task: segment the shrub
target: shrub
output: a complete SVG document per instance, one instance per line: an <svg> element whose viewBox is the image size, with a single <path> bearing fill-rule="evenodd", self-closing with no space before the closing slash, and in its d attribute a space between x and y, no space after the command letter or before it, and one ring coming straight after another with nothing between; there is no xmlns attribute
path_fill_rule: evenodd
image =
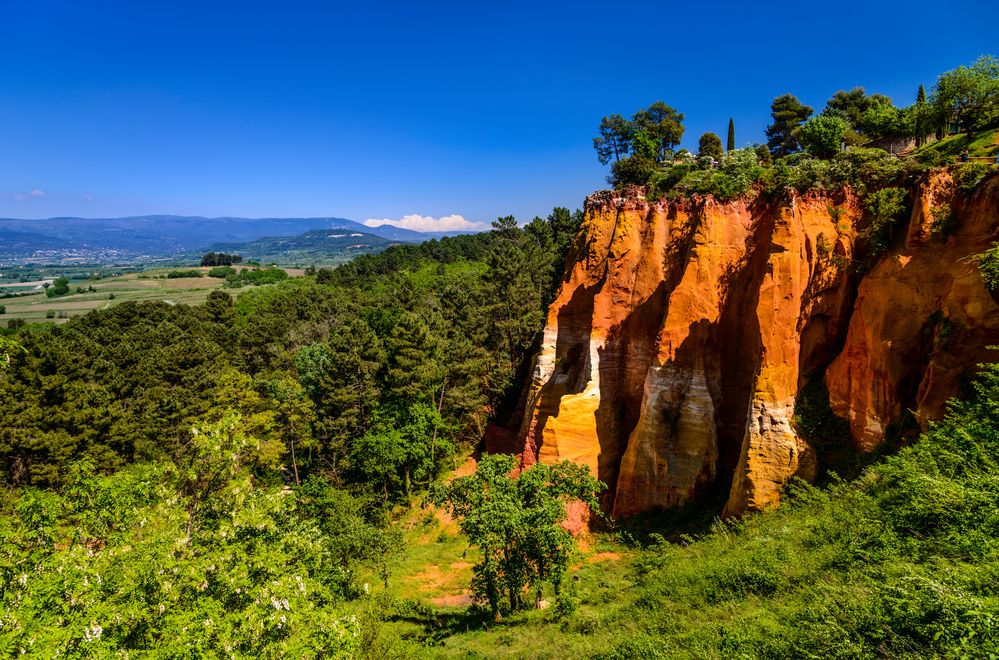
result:
<svg viewBox="0 0 999 660"><path fill-rule="evenodd" d="M638 154L616 161L611 168L610 182L616 187L622 187L629 184L644 185L656 169L655 160Z"/></svg>
<svg viewBox="0 0 999 660"><path fill-rule="evenodd" d="M6 312L6 306L4 305L0 305L0 314L5 314Z"/></svg>
<svg viewBox="0 0 999 660"><path fill-rule="evenodd" d="M954 175L955 182L962 191L971 192L981 183L993 173L999 170L994 165L982 163L970 163L961 166L955 170Z"/></svg>
<svg viewBox="0 0 999 660"><path fill-rule="evenodd" d="M720 166L714 169L703 169L688 171L672 187L672 195L686 195L695 194L710 195L721 201L732 199L748 193L762 178L765 172L764 168L759 165L756 153L749 149L731 151L723 157Z"/></svg>
<svg viewBox="0 0 999 660"><path fill-rule="evenodd" d="M669 194L678 183L693 169L689 164L679 164L663 168L657 168L651 175L647 184L648 187L646 195L648 199L654 200L662 198Z"/></svg>
<svg viewBox="0 0 999 660"><path fill-rule="evenodd" d="M64 277L58 277L53 282L51 286L46 288L46 296L51 298L65 295L69 293L70 291L68 278Z"/></svg>
<svg viewBox="0 0 999 660"><path fill-rule="evenodd" d="M999 290L999 242L993 243L990 249L973 257L977 264L986 286L989 291L994 291Z"/></svg>
<svg viewBox="0 0 999 660"><path fill-rule="evenodd" d="M166 278L170 279L187 278L199 278L203 276L201 271L191 269L193 270L175 270L167 273Z"/></svg>
<svg viewBox="0 0 999 660"><path fill-rule="evenodd" d="M931 209L932 224L931 225L931 231L941 237L944 242L956 231L958 224L958 220L956 215L948 204L942 204Z"/></svg>
<svg viewBox="0 0 999 660"><path fill-rule="evenodd" d="M890 247L894 240L894 227L902 221L907 210L906 198L907 194L906 190L892 187L880 190L870 195L865 203L871 222L864 235L869 241L872 257L876 258L882 254Z"/></svg>
<svg viewBox="0 0 999 660"><path fill-rule="evenodd" d="M45 316L46 319L50 319L55 318L55 314L56 316L55 310L47 310Z"/></svg>
<svg viewBox="0 0 999 660"><path fill-rule="evenodd" d="M917 162L933 167L938 167L946 164L952 159L935 148L928 148L921 151L914 156Z"/></svg>
<svg viewBox="0 0 999 660"><path fill-rule="evenodd" d="M237 271L230 266L219 266L213 268L208 271L207 276L211 278L226 279L231 275L235 275Z"/></svg>

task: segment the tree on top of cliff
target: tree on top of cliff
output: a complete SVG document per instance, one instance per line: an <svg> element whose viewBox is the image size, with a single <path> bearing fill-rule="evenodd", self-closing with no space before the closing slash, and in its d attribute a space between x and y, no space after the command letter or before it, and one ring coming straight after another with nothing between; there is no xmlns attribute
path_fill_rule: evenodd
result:
<svg viewBox="0 0 999 660"><path fill-rule="evenodd" d="M926 137L933 127L933 109L931 105L927 103L927 98L924 85L920 84L918 88L915 105L911 107L913 128L917 144L921 146L925 141Z"/></svg>
<svg viewBox="0 0 999 660"><path fill-rule="evenodd" d="M653 158L656 163L662 163L670 156L681 141L684 131L683 121L684 115L662 101L657 101L648 107L635 113L632 122L635 132L647 135L655 146Z"/></svg>
<svg viewBox="0 0 999 660"><path fill-rule="evenodd" d="M972 131L984 129L999 125L999 59L991 56L981 56L971 67L961 66L939 76L933 97L933 104L942 116L952 116L961 129Z"/></svg>
<svg viewBox="0 0 999 660"><path fill-rule="evenodd" d="M593 139L593 146L597 152L599 163L607 165L612 159L616 162L627 156L631 147L631 141L633 130L633 125L620 114L615 114L608 117L603 117L599 128L600 136Z"/></svg>
<svg viewBox="0 0 999 660"><path fill-rule="evenodd" d="M785 156L799 151L801 147L799 139L801 125L813 112L812 108L802 104L793 94L786 94L774 99L771 105L772 124L766 128L769 149L776 156Z"/></svg>
<svg viewBox="0 0 999 660"><path fill-rule="evenodd" d="M855 87L849 91L839 90L828 100L823 113L828 114L832 112L838 113L846 119L854 129L860 130L864 113L872 107L879 105L891 105L892 101L889 97L879 94L867 95L863 87Z"/></svg>
<svg viewBox="0 0 999 660"><path fill-rule="evenodd" d="M728 126L727 142L726 147L726 151L731 151L735 150L736 146L735 135L734 120L730 118Z"/></svg>
<svg viewBox="0 0 999 660"><path fill-rule="evenodd" d="M801 128L801 141L809 153L817 157L826 159L831 158L840 151L843 139L850 127L847 121L839 116L822 114L808 120Z"/></svg>
<svg viewBox="0 0 999 660"><path fill-rule="evenodd" d="M705 156L720 160L724 153L720 137L716 134L711 132L705 132L699 139L699 156L703 157Z"/></svg>

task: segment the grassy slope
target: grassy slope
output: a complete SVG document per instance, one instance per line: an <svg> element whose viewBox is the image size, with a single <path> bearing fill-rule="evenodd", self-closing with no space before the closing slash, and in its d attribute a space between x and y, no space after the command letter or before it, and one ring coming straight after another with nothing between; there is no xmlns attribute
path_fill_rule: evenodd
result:
<svg viewBox="0 0 999 660"><path fill-rule="evenodd" d="M363 601L369 657L615 657L727 658L732 657L988 657L999 652L999 367L989 367L978 403L962 404L943 424L897 455L869 469L860 479L821 490L801 485L781 508L729 526L718 523L702 538L638 550L625 547L611 534L593 536L575 568L572 584L580 603L577 613L558 621L551 610L523 612L492 626L469 608L435 606L431 599L464 589L465 569L427 591L420 587L420 579L460 559L461 543L454 530L416 509L408 514L410 540L420 538L399 562L390 592Z"/></svg>
<svg viewBox="0 0 999 660"><path fill-rule="evenodd" d="M988 131L983 131L970 136L964 133L948 136L943 139L923 146L913 151L914 156L930 150L934 150L946 156L957 158L966 147L969 151L969 156L994 158L999 149L999 129L993 129Z"/></svg>

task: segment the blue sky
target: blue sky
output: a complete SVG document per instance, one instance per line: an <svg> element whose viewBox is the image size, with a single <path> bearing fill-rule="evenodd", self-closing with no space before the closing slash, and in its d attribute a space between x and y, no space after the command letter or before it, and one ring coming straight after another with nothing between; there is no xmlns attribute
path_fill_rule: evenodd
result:
<svg viewBox="0 0 999 660"><path fill-rule="evenodd" d="M825 2L434 2L378 3L53 0L0 0L0 216L29 218L59 215L108 216L154 213L259 216L340 216L357 220L460 217L485 222L508 213L524 221L557 205L579 207L587 193L604 186L605 169L596 161L590 141L603 114L628 114L660 98L687 114L684 146L693 147L702 131L723 133L734 116L739 146L762 141L772 97L790 91L818 109L835 90L860 85L908 104L920 82L930 87L938 73L999 49L999 3L990 0Z"/></svg>

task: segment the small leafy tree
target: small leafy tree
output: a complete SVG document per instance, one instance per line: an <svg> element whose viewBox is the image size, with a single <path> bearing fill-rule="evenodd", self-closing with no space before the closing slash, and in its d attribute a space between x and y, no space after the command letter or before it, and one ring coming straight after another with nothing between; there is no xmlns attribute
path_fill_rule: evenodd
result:
<svg viewBox="0 0 999 660"><path fill-rule="evenodd" d="M829 99L822 114L833 114L841 116L849 122L851 129L862 130L862 120L864 113L873 107L881 105L891 105L891 99L886 96L879 94L868 95L863 87L856 87L848 91L839 90Z"/></svg>
<svg viewBox="0 0 999 660"><path fill-rule="evenodd" d="M974 255L973 259L977 264L986 287L991 292L999 290L999 243L993 243L991 248L981 253Z"/></svg>
<svg viewBox="0 0 999 660"><path fill-rule="evenodd" d="M891 138L900 137L912 134L912 127L913 113L901 110L890 104L875 104L863 113L861 120L861 128L865 135L875 138Z"/></svg>
<svg viewBox="0 0 999 660"><path fill-rule="evenodd" d="M720 137L712 132L707 132L702 134L699 140L699 157L710 157L716 159L720 159L724 154Z"/></svg>
<svg viewBox="0 0 999 660"><path fill-rule="evenodd" d="M46 287L46 297L56 297L68 294L70 290L68 278L62 276L55 279L50 287Z"/></svg>
<svg viewBox="0 0 999 660"><path fill-rule="evenodd" d="M437 484L431 492L431 502L446 509L459 519L459 526L471 544L481 550L482 558L473 568L472 590L475 595L487 602L494 619L499 619L503 594L508 598L510 611L523 608L522 593L547 581L558 594L574 549L574 539L561 524L566 516L566 504L577 499L593 508L597 506L596 496L605 486L590 475L587 467L576 463L537 464L514 476L518 459L509 455L488 455L481 460L474 475L460 478L446 484Z"/></svg>
<svg viewBox="0 0 999 660"><path fill-rule="evenodd" d="M801 128L801 141L809 153L817 157L826 159L831 158L840 150L842 141L850 127L847 121L839 116L831 115L819 115L808 120Z"/></svg>
<svg viewBox="0 0 999 660"><path fill-rule="evenodd" d="M735 150L736 146L735 137L734 120L730 118L728 126L727 143L726 147L726 151L731 151Z"/></svg>
<svg viewBox="0 0 999 660"><path fill-rule="evenodd" d="M999 60L991 56L981 56L971 67L961 66L939 76L934 92L933 103L942 116L951 116L963 130L979 130L999 124Z"/></svg>

